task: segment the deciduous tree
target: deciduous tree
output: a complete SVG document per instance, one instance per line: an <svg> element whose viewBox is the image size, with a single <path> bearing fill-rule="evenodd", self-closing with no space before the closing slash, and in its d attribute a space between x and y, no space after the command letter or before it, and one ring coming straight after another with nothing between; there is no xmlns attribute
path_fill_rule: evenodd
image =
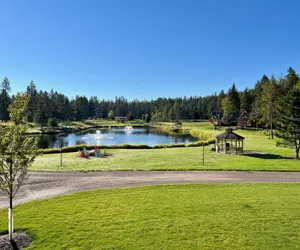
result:
<svg viewBox="0 0 300 250"><path fill-rule="evenodd" d="M38 144L38 139L34 137L26 137L24 135L27 130L26 119L25 121L27 107L29 100L29 95L17 95L9 108L10 117L13 124L9 124L9 125L0 129L0 134L1 138L0 143L0 188L9 199L9 237L12 241L13 229L13 199L21 186L27 179L27 172L28 168L33 162L37 154Z"/></svg>

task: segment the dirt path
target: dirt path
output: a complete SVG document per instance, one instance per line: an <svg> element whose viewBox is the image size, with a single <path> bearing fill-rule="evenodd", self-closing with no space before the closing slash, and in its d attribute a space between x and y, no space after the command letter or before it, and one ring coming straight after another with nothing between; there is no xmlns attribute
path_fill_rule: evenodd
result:
<svg viewBox="0 0 300 250"><path fill-rule="evenodd" d="M199 183L240 183L263 182L300 182L300 173L292 172L253 172L231 171L118 171L114 172L89 172L85 173L81 172L29 172L29 178L26 184L20 190L13 204L18 204L34 200L47 198L55 196L93 189L126 187L147 185L168 184ZM0 208L8 207L7 199L4 195L0 194Z"/></svg>

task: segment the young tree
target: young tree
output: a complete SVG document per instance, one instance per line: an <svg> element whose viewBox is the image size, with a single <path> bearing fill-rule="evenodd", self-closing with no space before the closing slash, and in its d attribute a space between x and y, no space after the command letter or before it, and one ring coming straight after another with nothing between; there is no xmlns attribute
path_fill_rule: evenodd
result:
<svg viewBox="0 0 300 250"><path fill-rule="evenodd" d="M114 114L113 110L110 110L108 115L108 119L113 120L115 115Z"/></svg>
<svg viewBox="0 0 300 250"><path fill-rule="evenodd" d="M21 186L27 180L27 169L33 162L37 154L38 144L38 139L34 137L25 137L24 135L28 128L25 120L27 107L29 100L29 95L17 95L9 108L10 117L13 124L0 129L1 140L0 141L0 189L6 194L9 199L9 239L12 240L13 232L13 199Z"/></svg>

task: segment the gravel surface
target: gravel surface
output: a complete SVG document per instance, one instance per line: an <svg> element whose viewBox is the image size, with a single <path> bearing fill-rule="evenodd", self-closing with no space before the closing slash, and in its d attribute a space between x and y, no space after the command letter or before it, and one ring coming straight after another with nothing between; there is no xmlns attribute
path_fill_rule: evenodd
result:
<svg viewBox="0 0 300 250"><path fill-rule="evenodd" d="M104 172L46 172L30 171L27 183L22 186L14 200L14 205L34 200L42 199L65 194L88 190L107 188L115 188L147 185L170 184L205 183L251 183L260 182L264 183L271 182L300 182L300 172L281 172L227 171L126 171ZM0 194L0 208L8 207L8 199L2 194Z"/></svg>
<svg viewBox="0 0 300 250"><path fill-rule="evenodd" d="M0 235L0 249L3 250L11 250L22 249L27 247L30 245L31 241L30 237L24 233L20 232L16 232L13 236L13 242L10 242L8 234L4 235Z"/></svg>

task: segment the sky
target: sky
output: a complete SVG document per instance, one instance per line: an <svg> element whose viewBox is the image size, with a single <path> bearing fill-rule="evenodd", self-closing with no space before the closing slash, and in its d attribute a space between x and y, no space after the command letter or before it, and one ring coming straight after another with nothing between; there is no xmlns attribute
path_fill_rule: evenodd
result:
<svg viewBox="0 0 300 250"><path fill-rule="evenodd" d="M129 99L154 99L160 97L203 96L228 89L234 82L239 90L252 86L264 75L285 75L289 66L300 72L300 20L299 16L300 1L294 0L134 0L0 0L0 78L8 77L11 83L12 92L24 91L32 79L39 89L48 91L52 88L71 97L78 95L95 96L99 98L112 99L121 95Z"/></svg>

